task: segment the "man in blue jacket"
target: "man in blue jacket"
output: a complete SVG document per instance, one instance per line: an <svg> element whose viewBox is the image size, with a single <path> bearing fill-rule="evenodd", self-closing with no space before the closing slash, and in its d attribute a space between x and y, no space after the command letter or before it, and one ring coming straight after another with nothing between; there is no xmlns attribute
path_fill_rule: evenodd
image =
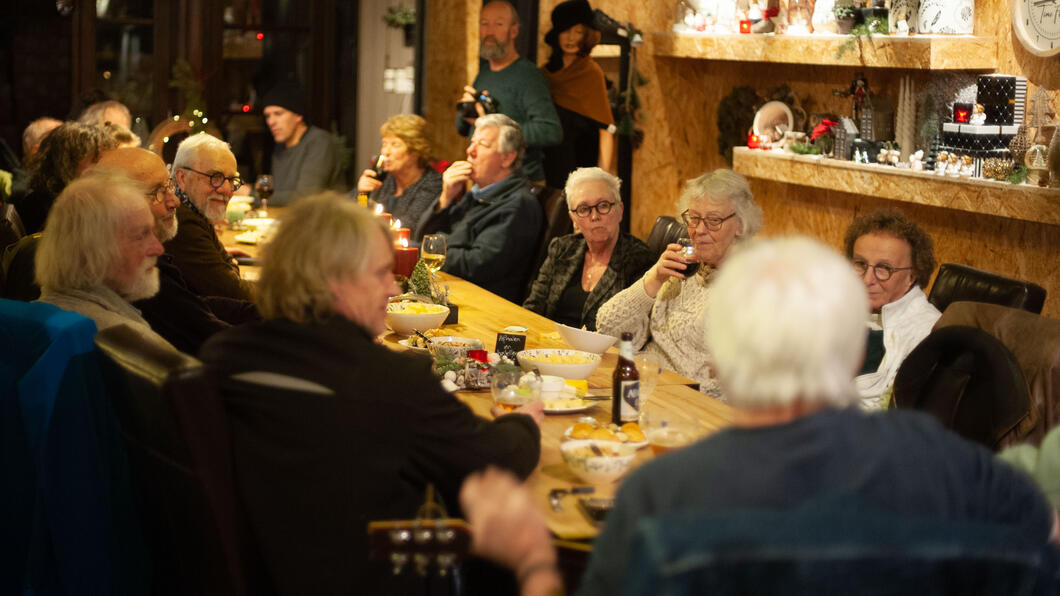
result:
<svg viewBox="0 0 1060 596"><path fill-rule="evenodd" d="M467 160L455 162L443 173L443 189L423 229L428 233L444 233L447 237L447 254L443 270L468 280L513 302L521 302L541 236L544 218L541 208L520 168L526 147L520 125L504 114L491 114L478 119L475 132L466 151ZM466 191L468 180L474 184Z"/></svg>

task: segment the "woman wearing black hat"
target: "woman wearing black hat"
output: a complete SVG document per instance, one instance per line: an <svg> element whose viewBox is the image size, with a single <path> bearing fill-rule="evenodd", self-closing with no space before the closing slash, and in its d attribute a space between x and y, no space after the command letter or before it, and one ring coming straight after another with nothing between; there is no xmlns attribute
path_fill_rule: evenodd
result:
<svg viewBox="0 0 1060 596"><path fill-rule="evenodd" d="M603 71L588 55L600 38L600 33L592 28L593 12L586 0L568 0L557 5L551 14L552 28L545 36L545 41L552 49L552 53L543 70L550 84L552 99L556 106L564 132L563 144L546 149L545 164L547 185L562 189L570 172L579 167L598 166L613 173L614 137L614 125Z"/></svg>

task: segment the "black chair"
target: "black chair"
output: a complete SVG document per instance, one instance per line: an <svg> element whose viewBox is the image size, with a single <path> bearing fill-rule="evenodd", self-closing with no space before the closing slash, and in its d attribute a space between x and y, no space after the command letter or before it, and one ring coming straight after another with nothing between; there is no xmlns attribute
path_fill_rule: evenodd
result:
<svg viewBox="0 0 1060 596"><path fill-rule="evenodd" d="M145 339L123 324L98 332L95 342L102 355L104 378L127 445L135 483L140 494L142 519L151 549L154 594L241 594L258 593L248 584L247 559L248 531L239 513L233 480L230 432L222 405L201 364L196 359Z"/></svg>
<svg viewBox="0 0 1060 596"><path fill-rule="evenodd" d="M940 311L944 311L949 304L956 301L966 301L983 302L1025 310L1040 315L1046 295L1046 290L1035 283L1007 277L960 264L944 263L940 268L928 297L929 301Z"/></svg>
<svg viewBox="0 0 1060 596"><path fill-rule="evenodd" d="M41 291L35 280L35 254L40 238L40 232L22 238L3 252L2 263L3 276L4 280L2 297L10 299L28 302L35 300L40 297Z"/></svg>
<svg viewBox="0 0 1060 596"><path fill-rule="evenodd" d="M668 244L674 243L680 238L688 234L686 226L674 217L662 215L664 216L658 216L652 230L646 243L651 251L657 256L661 256Z"/></svg>
<svg viewBox="0 0 1060 596"><path fill-rule="evenodd" d="M20 217L15 208L11 203L5 203L0 206L0 251L21 239L25 234L25 229Z"/></svg>
<svg viewBox="0 0 1060 596"><path fill-rule="evenodd" d="M966 438L996 450L1004 436L1031 413L1031 401L1025 377L1012 352L990 334L974 327L953 326L935 330L905 358L896 375L893 390L895 406L929 412L941 421L943 425Z"/></svg>
<svg viewBox="0 0 1060 596"><path fill-rule="evenodd" d="M542 264L547 256L548 246L553 239L571 233L574 228L569 216L564 190L532 185L532 192L539 199L545 218L545 225L527 281L524 296L528 295L534 281Z"/></svg>

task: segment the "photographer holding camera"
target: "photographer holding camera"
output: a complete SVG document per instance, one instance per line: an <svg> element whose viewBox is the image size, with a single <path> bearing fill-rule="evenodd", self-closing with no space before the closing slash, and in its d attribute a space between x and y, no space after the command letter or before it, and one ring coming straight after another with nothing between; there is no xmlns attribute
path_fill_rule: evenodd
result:
<svg viewBox="0 0 1060 596"><path fill-rule="evenodd" d="M536 182L544 181L543 156L542 147L559 144L562 140L562 128L551 97L547 81L541 71L530 61L520 57L513 44L519 30L519 20L515 8L506 0L494 0L483 7L480 16L480 67L478 75L471 86L466 86L457 108L456 122L457 130L461 135L471 137L477 117L497 112L507 115L520 125L527 147L522 171L528 180Z"/></svg>

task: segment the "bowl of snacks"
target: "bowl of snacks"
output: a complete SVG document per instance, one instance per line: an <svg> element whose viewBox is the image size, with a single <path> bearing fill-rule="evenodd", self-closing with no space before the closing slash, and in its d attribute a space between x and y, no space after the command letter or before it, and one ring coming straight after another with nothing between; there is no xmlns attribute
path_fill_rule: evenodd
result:
<svg viewBox="0 0 1060 596"><path fill-rule="evenodd" d="M400 301L387 304L387 311L385 319L386 325L397 334L401 336L410 336L417 330L428 330L439 326L448 315L450 309L446 306L414 301Z"/></svg>
<svg viewBox="0 0 1060 596"><path fill-rule="evenodd" d="M474 338L450 336L436 336L431 338L431 342L427 344L427 348L431 355L437 357L443 357L451 359L466 357L469 350L480 350L484 349L484 345L482 341Z"/></svg>
<svg viewBox="0 0 1060 596"><path fill-rule="evenodd" d="M599 365L601 360L601 355L579 350L563 349L532 349L522 351L517 354L519 364L523 370L529 371L537 368L541 374L558 376L567 379L587 379Z"/></svg>
<svg viewBox="0 0 1060 596"><path fill-rule="evenodd" d="M532 373L524 373L520 371L510 371L492 374L490 382L492 395L496 404L510 411L527 404L540 399L542 381L539 376Z"/></svg>
<svg viewBox="0 0 1060 596"><path fill-rule="evenodd" d="M644 432L637 422L628 422L620 426L613 423L599 421L592 417L583 417L575 424L566 430L564 436L570 439L588 439L623 443L637 449L648 445L647 439Z"/></svg>
<svg viewBox="0 0 1060 596"><path fill-rule="evenodd" d="M589 440L570 440L561 444L561 453L563 458L572 471L583 480L590 483L604 483L616 480L628 471L635 457L635 449L627 445L613 442Z"/></svg>
<svg viewBox="0 0 1060 596"><path fill-rule="evenodd" d="M616 337L582 329L572 327L558 323L556 323L556 327L557 331L564 341L573 348L579 350L596 354L602 354L617 341Z"/></svg>

